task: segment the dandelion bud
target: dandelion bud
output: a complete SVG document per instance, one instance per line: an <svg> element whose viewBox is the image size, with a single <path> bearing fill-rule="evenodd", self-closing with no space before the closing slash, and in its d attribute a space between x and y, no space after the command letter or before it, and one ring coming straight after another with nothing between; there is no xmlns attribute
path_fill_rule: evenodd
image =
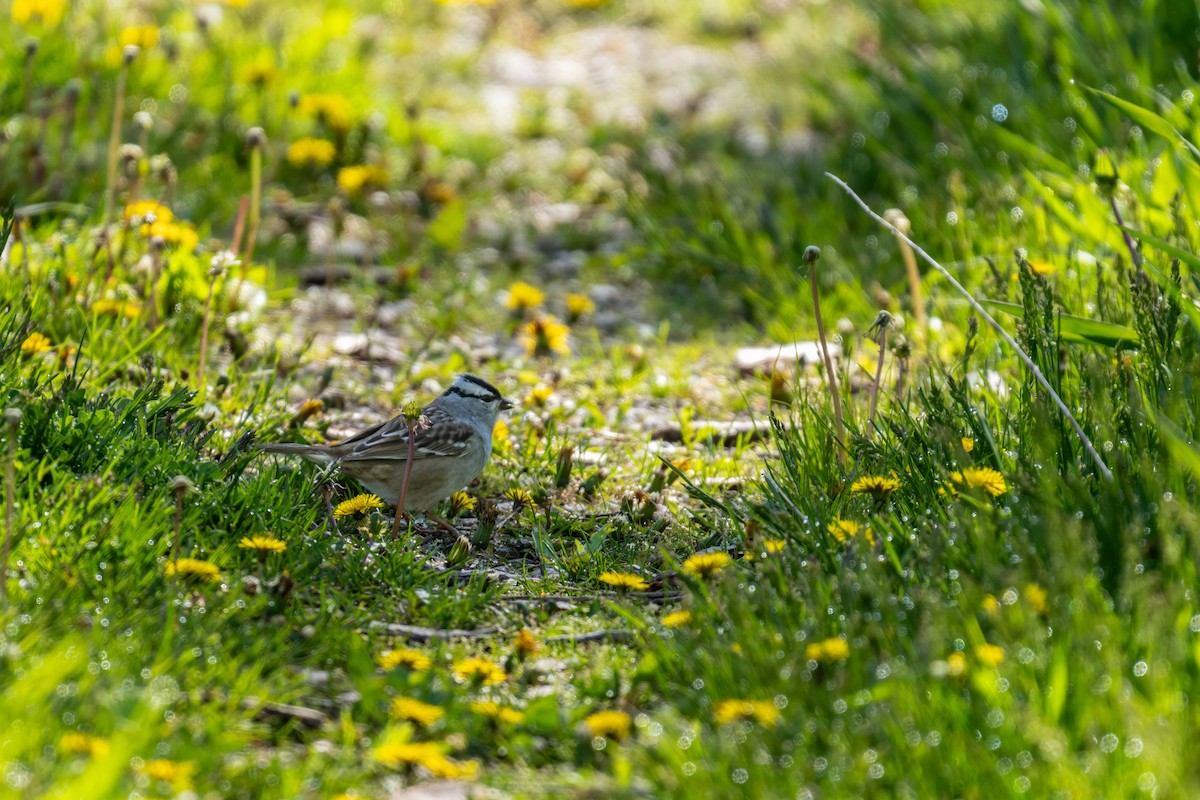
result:
<svg viewBox="0 0 1200 800"><path fill-rule="evenodd" d="M411 401L403 407L402 412L406 419L411 423L418 421L420 419L422 410L420 405L415 401Z"/></svg>
<svg viewBox="0 0 1200 800"><path fill-rule="evenodd" d="M165 239L159 235L155 235L150 238L149 243L150 252L154 254L158 254L162 252L165 247Z"/></svg>
<svg viewBox="0 0 1200 800"><path fill-rule="evenodd" d="M152 115L145 111L138 111L133 116L133 121L136 126L143 130L149 130L153 124L153 119Z"/></svg>
<svg viewBox="0 0 1200 800"><path fill-rule="evenodd" d="M66 98L73 103L77 99L81 92L81 81L75 77L66 82L64 90Z"/></svg>
<svg viewBox="0 0 1200 800"><path fill-rule="evenodd" d="M569 485L574 459L574 447L568 444L561 448L557 457L557 461L555 479L555 488L560 489L564 489Z"/></svg>
<svg viewBox="0 0 1200 800"><path fill-rule="evenodd" d="M293 90L288 92L288 106L294 109L298 107L301 97L300 92Z"/></svg>
<svg viewBox="0 0 1200 800"><path fill-rule="evenodd" d="M804 251L803 256L803 260L805 263L812 264L819 260L821 256L821 251L819 247L810 245Z"/></svg>
<svg viewBox="0 0 1200 800"><path fill-rule="evenodd" d="M268 141L264 129L256 126L249 129L246 134L246 143L248 147L254 149L264 147Z"/></svg>
<svg viewBox="0 0 1200 800"><path fill-rule="evenodd" d="M126 45L123 49L123 64L127 66L131 65L136 59L140 53L140 48L136 45Z"/></svg>
<svg viewBox="0 0 1200 800"><path fill-rule="evenodd" d="M1111 195L1119 181L1119 176L1115 162L1110 151L1106 147L1097 150L1093 172L1095 181L1102 194Z"/></svg>
<svg viewBox="0 0 1200 800"><path fill-rule="evenodd" d="M472 549L472 542L464 535L460 535L447 556L447 566L452 567L458 566L462 563L470 556Z"/></svg>
<svg viewBox="0 0 1200 800"><path fill-rule="evenodd" d="M11 407L4 410L4 419L6 424L14 428L18 426L22 418L23 413L20 408Z"/></svg>
<svg viewBox="0 0 1200 800"><path fill-rule="evenodd" d="M191 480L184 476L181 475L174 478L171 483L173 489L178 493L182 493L195 490L195 486Z"/></svg>
<svg viewBox="0 0 1200 800"><path fill-rule="evenodd" d="M32 59L37 52L39 45L39 41L34 38L29 38L25 44L25 55L27 59Z"/></svg>

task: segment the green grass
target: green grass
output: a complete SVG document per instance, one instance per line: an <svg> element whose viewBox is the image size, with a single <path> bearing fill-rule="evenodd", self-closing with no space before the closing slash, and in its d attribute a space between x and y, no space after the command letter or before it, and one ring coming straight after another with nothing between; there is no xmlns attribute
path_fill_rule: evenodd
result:
<svg viewBox="0 0 1200 800"><path fill-rule="evenodd" d="M0 797L382 797L446 776L515 797L1178 797L1200 790L1190 746L1200 725L1189 699L1200 684L1200 516L1197 512L1200 340L1196 80L1187 55L1196 25L1165 4L1046 2L1036 11L970 2L825 6L611 2L594 7L547 1L477 8L425 3L222 7L220 20L174 2L135 8L84 2L47 26L14 7L0 24L10 47L0 58L0 198L10 200L0 245L0 394L21 415L0 430L12 546L0 616ZM335 518L330 510L361 490L351 482L253 449L255 440L327 441L427 400L463 370L483 373L520 404L458 523L471 548L423 525L392 534L389 508ZM641 120L604 118L588 88L514 88L511 125L489 115L504 57L573 54L604 34L610 43L697 59L687 100L621 89ZM940 276L923 266L930 330L916 330L898 245L823 175L841 175L877 210L901 207L920 242L1010 331L1075 416L1114 476L1107 480L1045 390ZM814 337L803 251L820 245L822 315L846 354L838 364L848 436L841 460L821 368L739 377L732 366L736 347ZM159 38L130 64L120 127L115 221L103 220L119 41L132 25L154 25ZM263 208L252 264L225 263L252 180L247 130L265 128ZM570 352L529 353L521 329L548 314L566 320L568 294L592 294L598 307L571 322ZM867 419L878 348L868 330L880 309L894 314L873 426ZM699 422L739 418L770 428L765 440L714 443ZM288 145L307 136L333 143L329 163L289 162ZM522 280L546 292L533 310L506 309L505 290ZM344 99L349 120L307 113L316 91ZM650 589L619 592L600 577L609 571L638 575ZM397 697L437 707L425 724L402 718ZM340 170L365 164L383 170L361 190ZM465 660L485 658L494 682L463 676ZM286 549L259 554L242 541L272 536ZM482 700L508 710L507 722L486 716Z"/></svg>

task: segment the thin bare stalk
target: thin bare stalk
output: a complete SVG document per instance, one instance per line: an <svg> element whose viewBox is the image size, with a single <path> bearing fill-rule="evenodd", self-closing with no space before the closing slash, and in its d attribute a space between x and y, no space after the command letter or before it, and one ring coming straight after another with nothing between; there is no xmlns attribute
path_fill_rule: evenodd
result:
<svg viewBox="0 0 1200 800"><path fill-rule="evenodd" d="M809 265L809 274L814 308L814 312L834 415L837 455L840 464L844 467L846 458L845 445L845 434L840 392L836 372L828 346L819 304L819 294L816 275L816 263L821 256L820 248L810 245L804 252L804 259Z"/></svg>
<svg viewBox="0 0 1200 800"><path fill-rule="evenodd" d="M260 222L262 189L262 154L267 142L266 136L262 128L254 127L247 134L247 142L251 150L251 195L249 213L249 224L245 252L243 259L243 277L253 255Z"/></svg>
<svg viewBox="0 0 1200 800"><path fill-rule="evenodd" d="M905 265L916 327L923 337L926 332L926 313L921 284L921 278L913 250L905 239L898 237L898 241L903 261ZM896 207L885 212L883 216L897 228L906 235L911 231L911 223L901 210Z"/></svg>
<svg viewBox="0 0 1200 800"><path fill-rule="evenodd" d="M957 280L950 272L906 235L876 212L859 197L849 185L828 171L825 175L842 188L866 213L909 245L925 261L939 271L958 292L963 295L978 315L991 325L1001 338L1012 347L1022 361L1068 421L1087 452L1105 479L1112 480L1113 475L1083 429L1038 367L1019 345L973 296Z"/></svg>
<svg viewBox="0 0 1200 800"><path fill-rule="evenodd" d="M15 516L14 512L15 496L15 460L18 436L22 414L21 410L16 408L5 409L4 417L8 432L8 439L5 475L5 533L3 546L0 550L0 604L7 604L7 588L9 559L15 535Z"/></svg>
<svg viewBox="0 0 1200 800"><path fill-rule="evenodd" d="M875 326L880 330L879 349L879 355L874 377L868 418L864 436L869 441L873 434L883 369L887 348L887 335L891 317L886 311L881 311L876 319Z"/></svg>
<svg viewBox="0 0 1200 800"><path fill-rule="evenodd" d="M108 149L105 203L105 226L112 223L115 211L119 150L129 68L138 55L139 49L136 45L125 46L123 54L123 65L117 79L112 122Z"/></svg>

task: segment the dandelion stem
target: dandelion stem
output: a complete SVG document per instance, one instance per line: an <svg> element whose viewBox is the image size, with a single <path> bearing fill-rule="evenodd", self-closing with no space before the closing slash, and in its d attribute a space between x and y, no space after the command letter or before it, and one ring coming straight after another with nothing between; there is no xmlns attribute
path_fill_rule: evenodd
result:
<svg viewBox="0 0 1200 800"><path fill-rule="evenodd" d="M865 438L869 441L874 430L874 424L877 408L887 344L887 324L881 325L879 347L879 355L874 377L872 392L867 423L865 431Z"/></svg>
<svg viewBox="0 0 1200 800"><path fill-rule="evenodd" d="M805 250L804 257L809 264L809 273L814 309L815 320L823 357L834 416L838 460L841 465L845 466L845 435L840 393L838 385L837 376L828 346L819 304L819 294L816 275L816 264L820 257L820 248L810 247Z"/></svg>
<svg viewBox="0 0 1200 800"><path fill-rule="evenodd" d="M128 63L124 63L117 79L113 115L107 157L107 168L104 221L106 226L112 223L115 210L116 189L121 128L125 102L127 78L129 69Z"/></svg>
<svg viewBox="0 0 1200 800"><path fill-rule="evenodd" d="M22 413L20 409L10 408L3 413L7 429L7 454L5 470L5 533L2 550L0 548L0 604L7 604L7 588L9 559L15 533L15 516L14 512L15 494L15 462L18 435Z"/></svg>
<svg viewBox="0 0 1200 800"><path fill-rule="evenodd" d="M914 319L917 329L923 336L926 331L926 315L921 283L921 277L912 247L908 243L906 239L897 237L903 261L905 265L913 309ZM900 209L890 209L884 213L884 218L888 220L903 233L907 234L911 229L911 223Z"/></svg>
<svg viewBox="0 0 1200 800"><path fill-rule="evenodd" d="M956 290L965 297L976 313L989 323L1002 339L1009 344L1071 425L1075 433L1105 479L1112 480L1113 475L1078 422L1038 367L1020 346L957 279L941 264L895 226L870 208L845 181L827 171L826 176L842 188L866 213L909 245L925 261L939 271Z"/></svg>
<svg viewBox="0 0 1200 800"><path fill-rule="evenodd" d="M209 282L205 304L202 324L197 375L197 385L202 396L204 393L206 367L212 303L215 281L215 276Z"/></svg>
<svg viewBox="0 0 1200 800"><path fill-rule="evenodd" d="M261 128L253 128L247 136L251 150L250 158L251 174L251 193L249 213L249 222L243 267L243 277L253 255L260 221L262 189L262 152L266 144L266 138Z"/></svg>

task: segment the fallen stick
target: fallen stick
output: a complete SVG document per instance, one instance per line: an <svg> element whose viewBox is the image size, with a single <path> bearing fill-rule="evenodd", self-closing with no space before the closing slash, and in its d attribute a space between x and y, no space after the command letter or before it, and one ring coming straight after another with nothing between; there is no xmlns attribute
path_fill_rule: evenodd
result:
<svg viewBox="0 0 1200 800"><path fill-rule="evenodd" d="M870 216L893 233L942 274L956 290L964 296L972 307L1014 350L1071 425L1083 446L1095 463L1105 479L1112 480L1113 475L1076 419L1037 366L1012 337L953 276L950 272L898 228L873 210L855 192L845 181L827 171L825 175L838 185Z"/></svg>

